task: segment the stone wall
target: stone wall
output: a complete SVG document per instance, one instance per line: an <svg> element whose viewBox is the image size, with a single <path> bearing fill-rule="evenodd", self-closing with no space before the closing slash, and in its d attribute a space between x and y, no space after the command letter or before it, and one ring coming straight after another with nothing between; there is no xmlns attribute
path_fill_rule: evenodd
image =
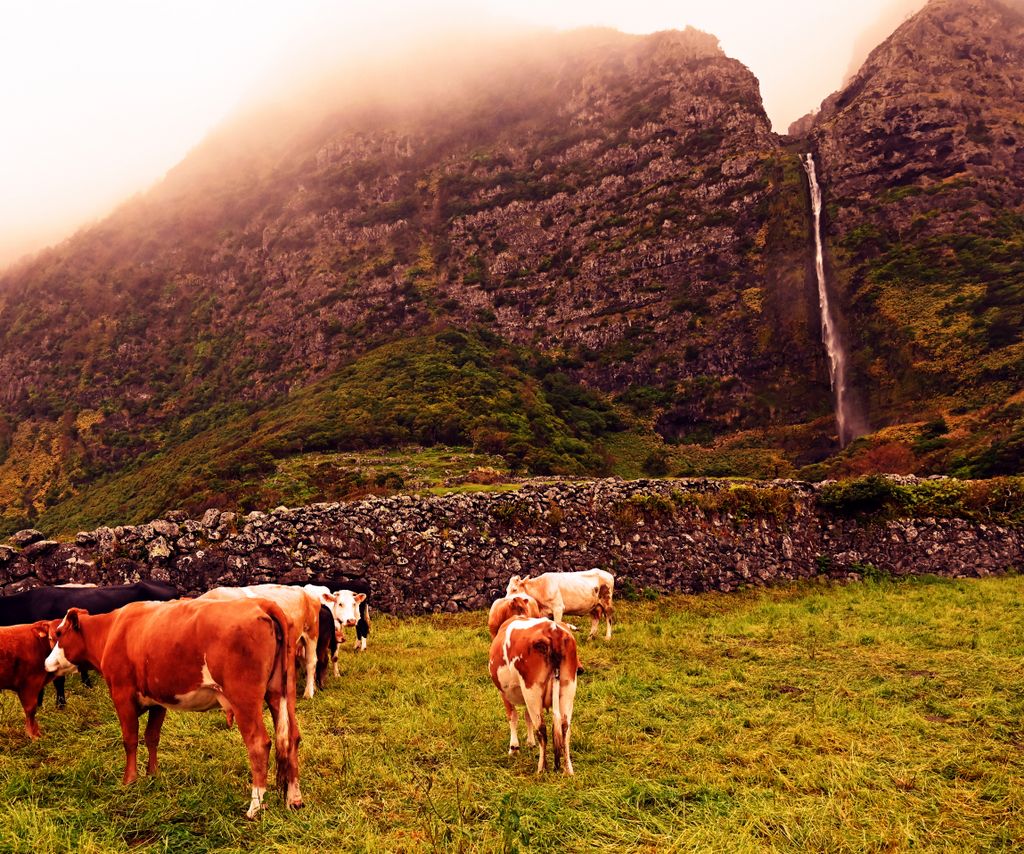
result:
<svg viewBox="0 0 1024 854"><path fill-rule="evenodd" d="M197 593L218 585L240 585L281 580L364 579L370 583L376 608L400 614L483 608L502 592L510 575L604 567L617 574L620 594L624 589L690 592L722 590L824 574L837 578L876 569L895 574L928 573L951 576L979 576L1022 567L1024 528L946 519L875 521L830 516L817 504L814 485L789 481L756 484L748 492L748 503L727 500L738 494L734 483L714 480L640 481L600 480L525 484L517 492L391 497L236 515L211 509L199 520L174 512L146 525L103 528L78 534L73 542L46 541L37 531L21 531L0 549L0 585L7 594L36 585L70 582L118 583L148 577L171 581L184 592Z"/></svg>

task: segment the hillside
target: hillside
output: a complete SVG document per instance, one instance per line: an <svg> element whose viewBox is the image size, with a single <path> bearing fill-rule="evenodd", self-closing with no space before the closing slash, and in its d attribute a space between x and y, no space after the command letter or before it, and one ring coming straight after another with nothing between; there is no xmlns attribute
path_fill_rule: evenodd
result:
<svg viewBox="0 0 1024 854"><path fill-rule="evenodd" d="M194 510L215 502L254 503L344 495L350 473L303 480L303 489L280 489L283 475L310 454L439 444L502 457L507 468L526 473L658 472L821 475L872 468L993 474L1016 469L1021 383L1021 19L995 0L934 0L873 53L848 87L825 104L806 141L773 136L752 73L722 52L714 37L692 30L633 37L606 30L523 35L423 56L324 85L290 104L254 109L224 125L154 188L94 227L0 276L0 529L138 520L176 503ZM826 255L852 347L856 384L877 434L839 453L820 331L807 189L798 154L812 146L818 155L826 206ZM391 356L404 350L449 378L439 386ZM473 377L449 341L472 350Z"/></svg>

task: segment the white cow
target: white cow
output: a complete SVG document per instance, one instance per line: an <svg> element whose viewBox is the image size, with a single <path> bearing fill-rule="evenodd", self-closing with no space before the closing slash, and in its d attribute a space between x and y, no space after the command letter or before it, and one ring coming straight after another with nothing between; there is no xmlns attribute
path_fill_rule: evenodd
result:
<svg viewBox="0 0 1024 854"><path fill-rule="evenodd" d="M590 615L592 620L590 639L596 635L602 613L606 622L606 640L611 638L612 624L614 577L611 573L597 568L584 571L560 573L546 573L533 578L523 578L517 574L508 581L507 594L525 593L537 601L542 616L550 616L557 622L561 622L563 615Z"/></svg>
<svg viewBox="0 0 1024 854"><path fill-rule="evenodd" d="M289 621L293 634L295 646L294 655L304 662L306 673L305 698L313 698L315 689L316 653L319 630L319 617L320 605L319 600L300 587L275 584L262 584L243 587L221 587L210 590L198 598L220 601L263 598L277 603Z"/></svg>

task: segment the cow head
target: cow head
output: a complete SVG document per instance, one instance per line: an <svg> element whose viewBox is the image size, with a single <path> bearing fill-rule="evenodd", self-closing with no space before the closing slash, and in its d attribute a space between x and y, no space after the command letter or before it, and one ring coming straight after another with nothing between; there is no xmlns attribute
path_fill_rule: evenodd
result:
<svg viewBox="0 0 1024 854"><path fill-rule="evenodd" d="M514 594L508 597L509 603L509 611L510 615L516 615L528 618L536 618L540 617L540 611L537 602L530 596L526 594Z"/></svg>
<svg viewBox="0 0 1024 854"><path fill-rule="evenodd" d="M331 593L321 595L321 604L326 605L330 610L335 623L336 631L340 638L342 627L347 626L356 626L360 620L359 605L366 599L366 595L362 593L357 594L347 590L342 590Z"/></svg>
<svg viewBox="0 0 1024 854"><path fill-rule="evenodd" d="M509 580L506 591L506 595L511 595L519 592L523 590L524 580L520 575L513 575Z"/></svg>
<svg viewBox="0 0 1024 854"><path fill-rule="evenodd" d="M50 640L54 645L45 662L45 671L62 676L77 670L76 663L85 660L85 644L81 633L80 616L89 612L79 608L71 608L62 620L51 621L49 630Z"/></svg>

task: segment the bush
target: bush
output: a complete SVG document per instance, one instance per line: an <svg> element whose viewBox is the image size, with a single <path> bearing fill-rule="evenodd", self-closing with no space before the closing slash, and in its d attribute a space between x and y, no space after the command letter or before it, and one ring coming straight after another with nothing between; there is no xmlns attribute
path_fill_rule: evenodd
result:
<svg viewBox="0 0 1024 854"><path fill-rule="evenodd" d="M893 484L881 475L867 475L852 480L830 483L823 486L818 495L818 502L824 508L836 513L849 516L882 512L892 506L895 494Z"/></svg>
<svg viewBox="0 0 1024 854"><path fill-rule="evenodd" d="M656 450L646 457L642 465L643 472L654 477L661 477L667 475L669 470L668 456L664 450Z"/></svg>

